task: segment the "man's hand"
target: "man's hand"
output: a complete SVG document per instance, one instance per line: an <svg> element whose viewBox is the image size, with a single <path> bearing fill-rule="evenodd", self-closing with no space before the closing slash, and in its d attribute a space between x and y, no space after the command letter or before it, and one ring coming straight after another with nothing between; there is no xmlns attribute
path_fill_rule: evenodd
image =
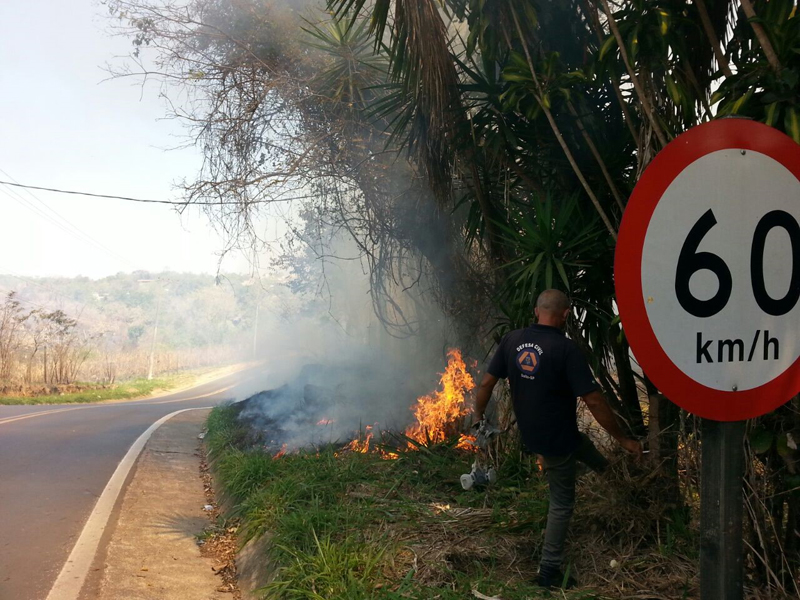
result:
<svg viewBox="0 0 800 600"><path fill-rule="evenodd" d="M635 440L631 438L623 438L619 440L620 445L629 453L633 455L638 460L642 458L643 454L642 447L639 441Z"/></svg>
<svg viewBox="0 0 800 600"><path fill-rule="evenodd" d="M637 440L627 437L620 426L612 410L603 394L596 390L582 397L582 398L599 424L628 452L634 455L637 460L641 459L643 453L641 445Z"/></svg>

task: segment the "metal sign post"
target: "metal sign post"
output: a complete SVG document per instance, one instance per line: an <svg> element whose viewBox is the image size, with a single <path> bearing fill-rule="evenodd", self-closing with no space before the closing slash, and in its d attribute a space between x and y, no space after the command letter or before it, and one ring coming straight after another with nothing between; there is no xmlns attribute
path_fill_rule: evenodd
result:
<svg viewBox="0 0 800 600"><path fill-rule="evenodd" d="M702 426L701 507L700 527L701 531L700 576L701 598L719 600L741 600L743 596L743 509L742 486L744 471L744 441L745 421L720 422L703 419Z"/></svg>

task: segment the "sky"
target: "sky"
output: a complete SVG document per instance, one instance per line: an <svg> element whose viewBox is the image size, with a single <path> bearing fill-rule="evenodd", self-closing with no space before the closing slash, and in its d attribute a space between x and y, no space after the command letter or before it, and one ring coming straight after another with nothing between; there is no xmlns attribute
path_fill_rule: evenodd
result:
<svg viewBox="0 0 800 600"><path fill-rule="evenodd" d="M151 199L180 200L173 184L194 176L201 162L197 149L172 149L183 142L181 124L163 118L166 112L156 84L144 88L132 80L109 80L103 66L131 52L131 40L110 36L104 7L96 0L1 0L0 5L0 180L46 187ZM41 191L27 192L0 184L0 272L29 277L80 275L95 278L135 270L216 273L222 242L197 208L179 216L172 207L57 194ZM246 272L249 266L242 256L229 256L221 263L223 272Z"/></svg>

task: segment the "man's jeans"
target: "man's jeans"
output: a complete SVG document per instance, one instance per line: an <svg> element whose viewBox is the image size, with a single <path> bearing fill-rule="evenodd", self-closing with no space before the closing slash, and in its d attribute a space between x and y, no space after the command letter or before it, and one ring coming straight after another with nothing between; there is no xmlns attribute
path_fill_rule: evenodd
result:
<svg viewBox="0 0 800 600"><path fill-rule="evenodd" d="M569 523L574 510L575 498L576 464L578 460L597 472L602 472L609 464L607 460L597 449L587 436L581 432L580 446L571 454L566 456L542 456L549 487L550 502L540 566L540 571L550 571L560 569L563 558L564 546Z"/></svg>

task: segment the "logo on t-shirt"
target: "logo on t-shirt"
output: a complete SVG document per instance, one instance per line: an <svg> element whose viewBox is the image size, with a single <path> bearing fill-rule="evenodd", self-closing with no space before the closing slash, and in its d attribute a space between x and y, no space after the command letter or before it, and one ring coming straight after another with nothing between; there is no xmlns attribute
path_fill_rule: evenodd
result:
<svg viewBox="0 0 800 600"><path fill-rule="evenodd" d="M531 349L523 349L518 353L516 361L517 367L519 368L523 375L532 376L538 371L540 364L540 359L535 350Z"/></svg>

